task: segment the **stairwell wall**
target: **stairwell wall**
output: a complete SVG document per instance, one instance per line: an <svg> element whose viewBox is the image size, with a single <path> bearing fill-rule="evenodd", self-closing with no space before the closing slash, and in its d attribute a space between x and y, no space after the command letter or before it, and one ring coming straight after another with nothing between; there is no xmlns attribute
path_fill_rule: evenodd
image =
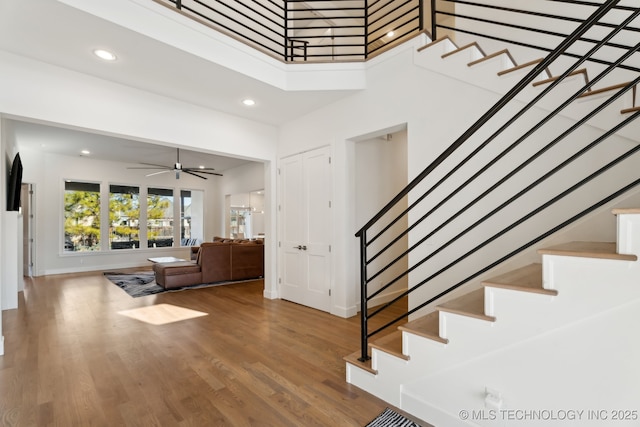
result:
<svg viewBox="0 0 640 427"><path fill-rule="evenodd" d="M381 134L398 126L406 125L408 136L407 160L409 181L419 173L478 118L501 97L502 93L461 79L451 78L445 67L436 72L415 66L412 53L427 42L418 38L371 61L367 68L367 89L350 96L282 126L280 131L278 157L320 146L330 140L334 154L334 220L333 253L335 262L333 312L340 315L354 315L359 309L359 254L358 243L354 235L357 230L354 201L356 174L354 169L355 141L369 135ZM540 217L519 232L497 242L479 262L486 263L494 249L504 252L556 224L588 200L608 194L605 179L591 195L591 190L580 192L568 199L552 213ZM506 220L513 220L521 209L534 208L554 194L557 184L549 183L527 199L527 206L518 205L495 221L501 226ZM536 108L530 117L505 136L498 147L503 147L525 131L547 112ZM478 189L470 187L465 198L459 199L435 217L442 218L452 215L477 194ZM462 265L450 275L443 275L434 288L449 286L460 276L460 270L469 271L474 265ZM414 256L418 260L444 240L446 235L426 243ZM488 227L483 231L469 235L469 244L475 244L487 238L495 228ZM602 133L595 127L587 127L578 134L579 140L588 140ZM525 145L524 150L532 150L551 135L552 128L541 133L540 142ZM484 211L496 205L496 200L504 200L508 191L487 200ZM440 266L447 263L463 249L458 248L454 253L444 254L438 262ZM430 271L415 271L409 285L425 278ZM628 138L613 138L618 148L636 143ZM410 236L410 245L424 235L424 230L416 229ZM504 167L487 175L485 182L496 181ZM570 117L560 117L558 122L563 126L570 126L575 120ZM524 172L518 185L530 181L535 172ZM424 300L425 295L418 294L409 298L412 305ZM479 157L479 164L486 160L490 154L495 155L500 148ZM452 157L450 165L460 160L465 149ZM505 168L516 163L516 159L504 160ZM473 210L467 214L472 219L480 215L479 211ZM498 125L480 132L486 137ZM591 157L580 167L590 167ZM506 118L514 109L499 114ZM453 237L458 231L453 227L449 232ZM614 173L612 182L622 178ZM612 145L606 145L603 150L607 151Z"/></svg>

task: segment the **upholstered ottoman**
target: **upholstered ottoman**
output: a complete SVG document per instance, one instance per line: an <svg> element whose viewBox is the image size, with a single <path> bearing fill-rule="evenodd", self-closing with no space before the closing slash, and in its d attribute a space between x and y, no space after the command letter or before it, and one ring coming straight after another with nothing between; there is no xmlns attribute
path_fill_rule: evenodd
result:
<svg viewBox="0 0 640 427"><path fill-rule="evenodd" d="M201 266L195 263L187 261L183 261L181 262L159 263L153 265L153 269L155 274L156 283L166 289L172 289L202 283L202 279Z"/></svg>

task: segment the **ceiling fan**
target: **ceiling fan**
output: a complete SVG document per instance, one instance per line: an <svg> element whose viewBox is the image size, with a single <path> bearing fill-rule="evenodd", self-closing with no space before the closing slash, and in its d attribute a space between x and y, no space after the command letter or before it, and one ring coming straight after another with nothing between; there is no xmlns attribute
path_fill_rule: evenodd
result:
<svg viewBox="0 0 640 427"><path fill-rule="evenodd" d="M197 177L202 179L206 179L208 178L199 174L206 174L210 175L223 176L222 174L213 172L214 168L204 167L184 167L180 162L180 150L178 147L177 152L177 156L176 163L172 166L168 166L146 163L140 163L147 166L139 167L131 167L127 169L161 169L160 171L147 174L147 177L173 171L175 173L176 179L180 179L180 173L183 172Z"/></svg>

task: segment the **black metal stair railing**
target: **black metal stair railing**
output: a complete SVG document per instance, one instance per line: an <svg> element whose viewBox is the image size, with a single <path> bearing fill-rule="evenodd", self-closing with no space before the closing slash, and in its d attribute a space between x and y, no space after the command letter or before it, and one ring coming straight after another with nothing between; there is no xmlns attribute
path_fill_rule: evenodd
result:
<svg viewBox="0 0 640 427"><path fill-rule="evenodd" d="M255 0L251 2L212 0L153 0L161 4L171 5L184 14L231 36L271 56L286 62L329 61L360 61L398 44L423 30L423 0L342 0L338 2L331 0Z"/></svg>
<svg viewBox="0 0 640 427"><path fill-rule="evenodd" d="M609 0L598 6L584 21L493 106L355 234L360 240L361 308L361 362L368 359L368 343L370 338L440 299L551 235L640 184L638 171L640 145L624 137L625 128L640 115L640 109L632 108L630 114L623 114L619 105L633 93L640 82L640 70L628 65L639 58L640 42L616 49L619 54L614 58L608 53L606 63L594 77L576 90L570 90L577 83L566 80L584 63L590 62L627 32L640 14L640 7L620 7L620 0ZM530 85L549 67L558 68L578 44L584 52L585 35L595 28L607 28L600 40L590 43L585 52L537 92ZM590 109L583 102L585 94L621 69L634 72L632 78L605 91L589 101ZM369 320L405 300L411 294L410 307L399 316L370 332ZM386 292L394 291L387 302L371 307Z"/></svg>
<svg viewBox="0 0 640 427"><path fill-rule="evenodd" d="M431 0L431 34L434 39L450 34L471 36L476 40L480 39L492 40L543 52L551 52L559 42L570 35L566 30L579 25L584 19L574 15L578 12L585 14L588 9L598 4L579 0L556 0L541 2L534 1L521 8L468 0ZM611 63L607 52L611 50L626 50L633 47L633 43L627 43L623 40L611 40L604 45L608 49L602 49L600 56L589 57L590 62L607 65ZM600 32L616 28L615 24L609 21L601 21L594 24L593 30L577 39L584 45L598 44ZM571 51L565 51L563 55L573 58L581 58L584 54L581 46ZM633 11L635 7L618 4L613 8L621 13ZM621 64L620 69L627 69L635 72L640 71L640 64ZM625 32L640 34L640 25L627 25ZM563 5L562 13L552 4Z"/></svg>

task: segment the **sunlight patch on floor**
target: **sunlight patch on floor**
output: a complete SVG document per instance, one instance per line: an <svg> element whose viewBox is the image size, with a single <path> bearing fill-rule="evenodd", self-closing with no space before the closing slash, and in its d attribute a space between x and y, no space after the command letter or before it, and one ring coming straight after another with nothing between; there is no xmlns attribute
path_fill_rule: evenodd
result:
<svg viewBox="0 0 640 427"><path fill-rule="evenodd" d="M157 304L157 305L142 307L134 309L119 311L118 314L147 323L154 325L162 325L208 315L208 313L201 312L169 304Z"/></svg>

